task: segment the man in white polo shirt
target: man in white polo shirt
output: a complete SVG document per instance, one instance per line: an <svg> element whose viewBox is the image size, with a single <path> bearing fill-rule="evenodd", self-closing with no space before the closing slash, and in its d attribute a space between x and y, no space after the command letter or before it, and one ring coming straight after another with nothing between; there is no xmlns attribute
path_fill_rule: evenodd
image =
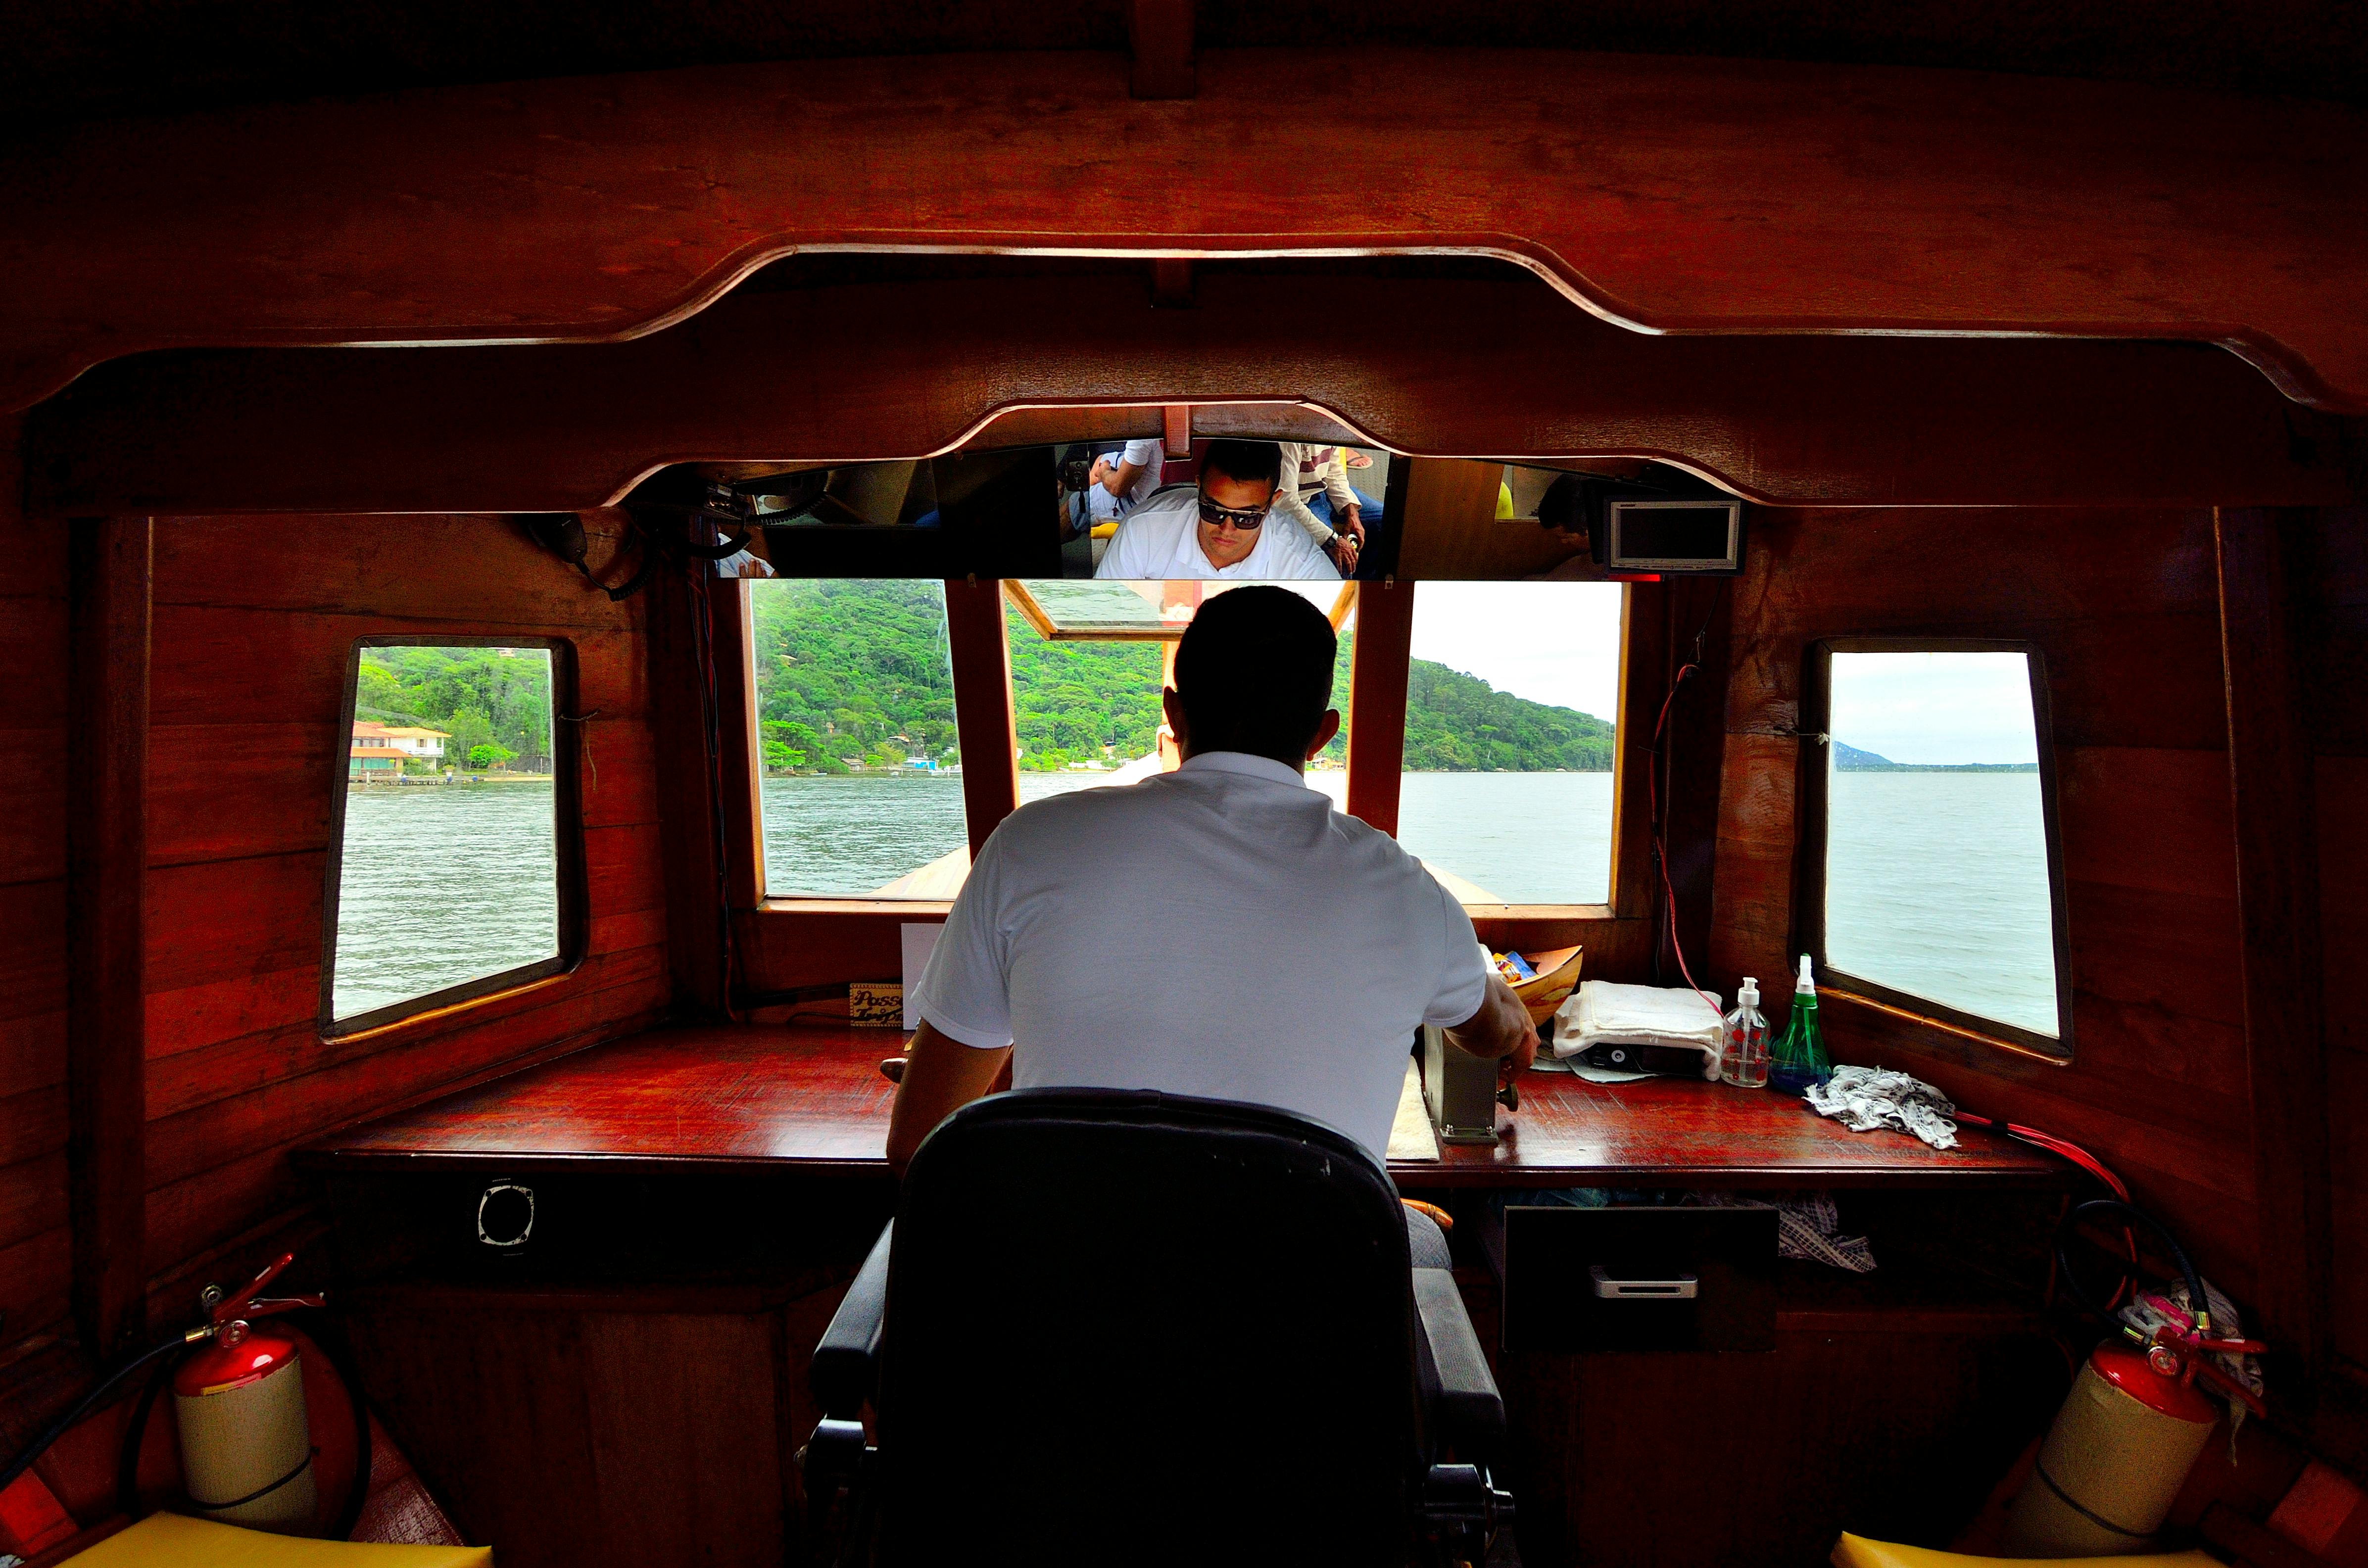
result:
<svg viewBox="0 0 2368 1568"><path fill-rule="evenodd" d="M1202 458L1197 491L1173 490L1136 506L1121 521L1094 574L1099 578L1169 580L1219 578L1260 581L1338 578L1342 574L1303 529L1272 511L1281 473L1281 450L1275 442L1224 439L1212 441Z"/></svg>
<svg viewBox="0 0 2368 1568"><path fill-rule="evenodd" d="M1486 960L1463 907L1388 835L1331 809L1328 797L1304 785L1303 767L1338 731L1339 713L1327 708L1337 644L1328 620L1305 599L1285 589L1250 585L1203 603L1179 645L1165 708L1184 759L1179 770L1129 786L1076 791L1020 807L989 837L957 899L912 1001L922 1020L896 1097L886 1153L899 1171L939 1120L985 1091L1009 1059L1015 1085L1136 1088L1269 1105L1321 1119L1383 1156L1415 1029L1441 1025L1459 1047L1518 1071L1533 1057L1537 1039L1525 1009ZM1446 1267L1444 1241L1432 1221L1409 1210L1409 1236L1417 1266Z"/></svg>

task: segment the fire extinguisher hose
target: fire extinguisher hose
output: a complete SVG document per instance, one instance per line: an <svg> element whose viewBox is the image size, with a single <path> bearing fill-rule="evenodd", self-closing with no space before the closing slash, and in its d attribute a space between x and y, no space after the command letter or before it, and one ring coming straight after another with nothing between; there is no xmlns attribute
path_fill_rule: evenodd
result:
<svg viewBox="0 0 2368 1568"><path fill-rule="evenodd" d="M45 1450L93 1411L101 1407L131 1376L158 1360L166 1358L211 1335L211 1327L165 1341L128 1361L104 1379L86 1395L0 1469L0 1493L14 1483Z"/></svg>
<svg viewBox="0 0 2368 1568"><path fill-rule="evenodd" d="M2203 1333L2211 1330L2209 1303L2200 1278L2184 1249L2165 1225L2140 1209L2120 1199L2095 1199L2072 1207L2058 1224L2055 1239L2055 1253L2059 1274L2082 1306L2109 1324L2113 1321L2113 1303L2099 1301L2082 1282L2068 1257L2068 1243L2085 1215L2116 1216L2125 1224L2135 1223L2150 1232L2164 1245L2178 1267L2189 1293L2189 1310Z"/></svg>

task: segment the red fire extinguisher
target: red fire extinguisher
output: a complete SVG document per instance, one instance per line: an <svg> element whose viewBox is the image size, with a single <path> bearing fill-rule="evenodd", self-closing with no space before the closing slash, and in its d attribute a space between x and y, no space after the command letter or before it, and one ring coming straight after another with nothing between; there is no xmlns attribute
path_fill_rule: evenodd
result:
<svg viewBox="0 0 2368 1568"><path fill-rule="evenodd" d="M2259 1414L2264 1408L2254 1392L2214 1366L2212 1356L2258 1354L2266 1347L2259 1342L2214 1335L2205 1290L2182 1249L2159 1223L2123 1201L2105 1199L2081 1205L2067 1215L2057 1244L2060 1274L2099 1315L2118 1325L2119 1336L2099 1345L2087 1359L2036 1456L2032 1475L2009 1507L2003 1547L2010 1556L2076 1557L2131 1554L2146 1551L2224 1411L2195 1385L2203 1381ZM2119 1321L2108 1304L2088 1301L2061 1244L2083 1214L2110 1212L2152 1230L2171 1252L2187 1284L2191 1316L2164 1301L2157 1303L2174 1321L2147 1333Z"/></svg>
<svg viewBox="0 0 2368 1568"><path fill-rule="evenodd" d="M232 1298L210 1287L204 1300L208 1319L120 1364L25 1448L0 1463L0 1491L5 1491L45 1451L145 1369L154 1369L125 1427L118 1465L118 1509L136 1518L143 1510L138 1486L139 1457L152 1411L168 1381L173 1387L188 1501L205 1517L281 1533L314 1533L317 1494L298 1336L257 1321L324 1304L319 1296L263 1299L257 1293L293 1261L283 1254ZM356 1371L334 1335L314 1337L344 1387L352 1417L353 1472L337 1517L324 1531L332 1539L348 1539L367 1501L371 1449L368 1412Z"/></svg>
<svg viewBox="0 0 2368 1568"><path fill-rule="evenodd" d="M311 1526L318 1500L310 1426L302 1381L301 1350L295 1338L256 1320L322 1302L319 1297L258 1299L258 1291L292 1261L292 1254L280 1256L238 1294L210 1302L211 1341L181 1362L171 1379L186 1484L190 1504L204 1517L255 1528L286 1530Z"/></svg>

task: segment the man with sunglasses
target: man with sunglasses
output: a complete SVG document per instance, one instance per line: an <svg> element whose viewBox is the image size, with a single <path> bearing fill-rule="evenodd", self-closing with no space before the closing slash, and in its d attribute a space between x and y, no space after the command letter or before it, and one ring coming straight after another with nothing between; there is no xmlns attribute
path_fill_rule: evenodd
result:
<svg viewBox="0 0 2368 1568"><path fill-rule="evenodd" d="M1269 526L1282 468L1280 447L1274 442L1221 439L1211 442L1202 458L1198 486L1161 492L1135 507L1121 523L1094 574L1100 578L1167 580L1216 578L1258 580L1336 579L1343 574L1302 528L1283 521Z"/></svg>

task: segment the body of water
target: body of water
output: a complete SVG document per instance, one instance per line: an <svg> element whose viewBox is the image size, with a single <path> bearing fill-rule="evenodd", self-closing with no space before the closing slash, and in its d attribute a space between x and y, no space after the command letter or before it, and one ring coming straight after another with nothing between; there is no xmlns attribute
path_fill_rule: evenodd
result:
<svg viewBox="0 0 2368 1568"><path fill-rule="evenodd" d="M1831 776L1827 858L1827 950L1830 964L1852 975L2051 1036L2057 1030L2054 940L2040 778L2036 773L1837 772Z"/></svg>
<svg viewBox="0 0 2368 1568"><path fill-rule="evenodd" d="M517 782L472 786L357 789L348 792L340 882L333 1011L341 1019L555 956L558 950L554 797L549 783Z"/></svg>
<svg viewBox="0 0 2368 1568"><path fill-rule="evenodd" d="M1828 953L1836 967L1896 989L2047 1033L2055 1028L2052 923L2036 774L1839 773L1833 779L1828 875ZM335 1008L340 1018L550 957L558 949L551 793L546 786L355 790L348 801ZM1427 863L1512 903L1601 903L1609 896L1612 776L1607 773L1407 774L1402 786L1401 840ZM914 774L768 778L761 783L768 888L777 895L861 896L965 843L960 776ZM1022 801L1103 784L1097 773L1021 774ZM1310 784L1341 801L1344 773L1311 773ZM1763 990L1782 1011L1782 982L1763 975Z"/></svg>

